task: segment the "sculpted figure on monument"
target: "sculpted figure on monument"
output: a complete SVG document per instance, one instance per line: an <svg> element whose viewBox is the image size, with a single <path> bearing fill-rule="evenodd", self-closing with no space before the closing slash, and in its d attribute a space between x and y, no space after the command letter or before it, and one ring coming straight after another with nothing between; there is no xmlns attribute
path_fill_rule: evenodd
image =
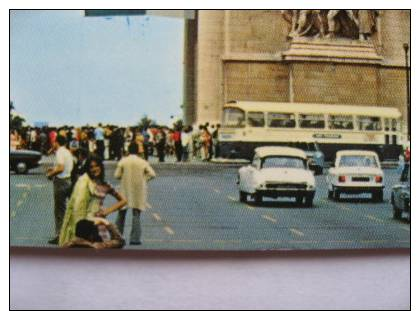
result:
<svg viewBox="0 0 420 311"><path fill-rule="evenodd" d="M287 38L308 37L321 38L325 37L330 38L343 38L363 41L367 40L376 29L376 19L378 15L378 10L282 10L282 15L292 26Z"/></svg>
<svg viewBox="0 0 420 311"><path fill-rule="evenodd" d="M376 23L377 18L379 15L379 11L377 10L358 10L359 26L359 40L362 41L366 41L371 35L375 30L377 22Z"/></svg>
<svg viewBox="0 0 420 311"><path fill-rule="evenodd" d="M291 24L291 29L288 35L289 38L304 37L304 36L311 37L323 37L325 34L325 19L322 13L323 10L282 10L283 17Z"/></svg>

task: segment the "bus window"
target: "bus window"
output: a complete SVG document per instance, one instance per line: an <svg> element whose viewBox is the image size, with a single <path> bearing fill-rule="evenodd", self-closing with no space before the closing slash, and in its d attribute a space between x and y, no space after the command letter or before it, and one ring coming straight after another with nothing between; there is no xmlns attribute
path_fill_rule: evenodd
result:
<svg viewBox="0 0 420 311"><path fill-rule="evenodd" d="M392 119L391 123L392 131L397 131L398 127L398 121L396 119Z"/></svg>
<svg viewBox="0 0 420 311"><path fill-rule="evenodd" d="M351 116L337 115L329 115L328 118L329 128L332 129L351 130L355 129L354 128L353 121L353 117Z"/></svg>
<svg viewBox="0 0 420 311"><path fill-rule="evenodd" d="M248 126L253 127L265 127L264 114L263 112L248 112L248 116L247 118L248 122Z"/></svg>
<svg viewBox="0 0 420 311"><path fill-rule="evenodd" d="M296 125L295 117L294 114L276 113L272 112L268 112L267 117L267 122L269 127L276 128L294 128Z"/></svg>
<svg viewBox="0 0 420 311"><path fill-rule="evenodd" d="M390 129L389 119L387 118L385 118L384 121L384 125L385 131L389 131Z"/></svg>
<svg viewBox="0 0 420 311"><path fill-rule="evenodd" d="M241 109L235 108L225 108L223 111L223 118L222 123L223 127L243 127L245 126L244 122L245 118L245 113Z"/></svg>
<svg viewBox="0 0 420 311"><path fill-rule="evenodd" d="M358 120L359 130L364 131L382 131L381 120L379 117L359 116L358 115Z"/></svg>
<svg viewBox="0 0 420 311"><path fill-rule="evenodd" d="M320 114L310 114L312 115L306 114L300 114L299 117L299 126L302 128L325 128L325 124L324 115Z"/></svg>

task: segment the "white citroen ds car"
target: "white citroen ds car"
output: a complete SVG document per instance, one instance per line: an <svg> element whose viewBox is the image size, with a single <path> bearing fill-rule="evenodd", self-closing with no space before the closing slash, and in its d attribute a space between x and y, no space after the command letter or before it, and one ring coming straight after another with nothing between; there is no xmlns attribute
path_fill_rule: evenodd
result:
<svg viewBox="0 0 420 311"><path fill-rule="evenodd" d="M245 203L249 194L254 198L256 203L260 203L264 196L273 198L282 197L295 197L298 204L302 204L305 198L305 206L312 206L315 193L315 179L312 171L308 168L307 157L304 151L295 148L285 147L260 147L255 149L255 154L251 165L240 168L238 174L238 181L240 201Z"/></svg>
<svg viewBox="0 0 420 311"><path fill-rule="evenodd" d="M328 196L330 199L339 200L341 193L351 193L355 194L364 193L372 193L372 201L383 202L383 188L384 190L383 178L384 174L381 168L379 159L377 154L372 151L352 150L337 151L334 167L329 169L327 178L328 186Z"/></svg>

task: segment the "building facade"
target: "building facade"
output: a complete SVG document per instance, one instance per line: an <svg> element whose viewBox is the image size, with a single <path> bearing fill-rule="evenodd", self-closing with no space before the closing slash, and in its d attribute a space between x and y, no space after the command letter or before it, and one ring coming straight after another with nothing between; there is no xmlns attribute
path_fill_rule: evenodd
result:
<svg viewBox="0 0 420 311"><path fill-rule="evenodd" d="M223 104L231 100L265 101L303 103L323 103L397 107L403 115L404 122L407 118L407 89L405 53L403 45L410 42L410 11L406 10L206 10L198 10L195 19L186 20L185 36L184 117L187 124L215 123L221 121Z"/></svg>

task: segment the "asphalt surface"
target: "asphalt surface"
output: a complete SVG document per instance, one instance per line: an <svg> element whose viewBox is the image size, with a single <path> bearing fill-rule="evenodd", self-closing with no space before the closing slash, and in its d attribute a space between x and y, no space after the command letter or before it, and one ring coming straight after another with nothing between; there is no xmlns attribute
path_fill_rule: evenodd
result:
<svg viewBox="0 0 420 311"><path fill-rule="evenodd" d="M405 221L400 221L392 219L392 208L390 202L391 186L399 181L396 169L385 169L385 190L383 203L371 203L368 195L344 196L340 203L328 200L325 175L317 176L317 189L313 208L298 207L293 199L274 199L265 198L263 204L255 205L250 198L248 204L240 203L236 182L236 178L239 165L195 162L191 163L170 163L158 164L152 161L158 177L149 183L149 202L152 207L142 214L142 246L127 246L125 248L146 249L195 250L246 250L285 249L344 249L375 248L410 248L410 224ZM56 247L46 244L53 233L53 185L43 174L49 163L45 163L40 167L31 171L26 175L16 175L10 172L10 237L12 246ZM118 181L112 177L116 162L106 162L106 179L118 188ZM128 239L131 223L131 212L127 216L124 235ZM105 206L112 204L112 197L105 200ZM116 215L110 215L109 219L114 222Z"/></svg>

